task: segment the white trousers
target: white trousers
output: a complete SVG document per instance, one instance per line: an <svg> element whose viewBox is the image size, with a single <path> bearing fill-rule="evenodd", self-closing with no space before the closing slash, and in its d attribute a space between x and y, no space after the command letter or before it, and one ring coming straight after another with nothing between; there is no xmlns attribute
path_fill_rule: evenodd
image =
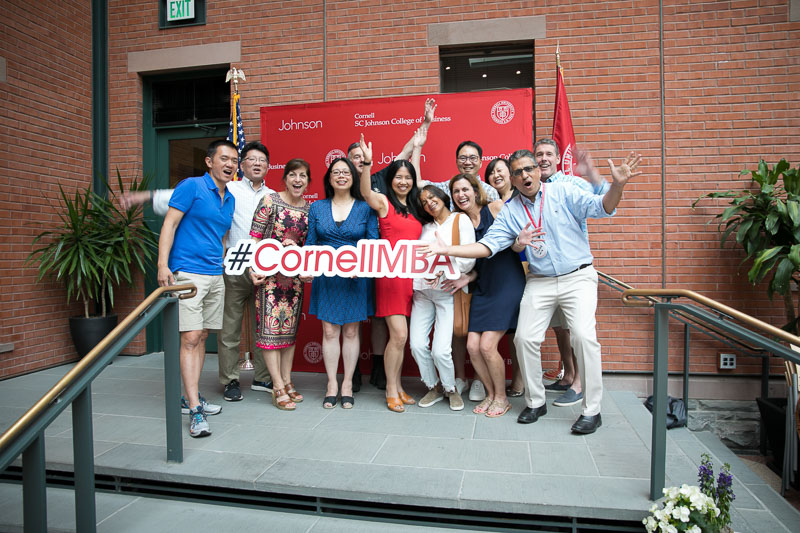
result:
<svg viewBox="0 0 800 533"><path fill-rule="evenodd" d="M441 380L444 390L448 392L455 390L455 380L452 356L453 320L454 316L453 296L445 291L437 289L414 290L409 327L410 350L419 368L422 381L431 389ZM432 344L428 341L432 327L434 331Z"/></svg>
<svg viewBox="0 0 800 533"><path fill-rule="evenodd" d="M544 384L542 380L541 353L540 349L553 314L559 306L562 310L566 323L562 325L570 330L571 344L575 353L583 391L582 414L588 416L599 414L603 390L602 378L601 347L596 337L597 272L590 266L575 272L557 277L544 277L528 274L521 302L515 341L520 367L525 380L525 398L528 407L535 408L546 404Z"/></svg>

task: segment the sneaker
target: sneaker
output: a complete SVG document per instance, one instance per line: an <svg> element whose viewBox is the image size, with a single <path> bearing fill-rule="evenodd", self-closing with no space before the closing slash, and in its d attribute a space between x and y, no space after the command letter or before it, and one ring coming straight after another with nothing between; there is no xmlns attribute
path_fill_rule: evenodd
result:
<svg viewBox="0 0 800 533"><path fill-rule="evenodd" d="M211 435L211 432L202 404L195 410L190 410L190 426L189 430L190 436L196 438Z"/></svg>
<svg viewBox="0 0 800 533"><path fill-rule="evenodd" d="M467 386L467 381L460 378L456 378L455 383L456 381L456 390L458 391L459 395L463 393Z"/></svg>
<svg viewBox="0 0 800 533"><path fill-rule="evenodd" d="M445 398L442 392L435 387L427 392L419 402L419 407L425 408L431 406Z"/></svg>
<svg viewBox="0 0 800 533"><path fill-rule="evenodd" d="M204 397L200 396L199 398L205 414L208 416L215 415L221 412L221 407L220 405L208 403ZM183 396L181 398L181 412L186 415L190 414L190 409L187 402Z"/></svg>
<svg viewBox="0 0 800 533"><path fill-rule="evenodd" d="M486 398L486 394L485 387L479 379L474 379L469 391L469 400L475 402L479 402Z"/></svg>
<svg viewBox="0 0 800 533"><path fill-rule="evenodd" d="M267 382L254 380L253 381L250 388L255 391L260 391L272 393L273 387L273 383L271 380Z"/></svg>
<svg viewBox="0 0 800 533"><path fill-rule="evenodd" d="M583 392L577 392L573 389L570 388L554 401L552 405L561 407L570 406L576 404L582 401L583 397Z"/></svg>
<svg viewBox="0 0 800 533"><path fill-rule="evenodd" d="M224 389L224 399L227 401L239 401L243 398L241 393L240 384L238 380L234 379L227 384Z"/></svg>
<svg viewBox="0 0 800 533"><path fill-rule="evenodd" d="M451 410L455 411L459 411L464 409L464 404L463 400L458 392L447 393L449 400L449 405Z"/></svg>

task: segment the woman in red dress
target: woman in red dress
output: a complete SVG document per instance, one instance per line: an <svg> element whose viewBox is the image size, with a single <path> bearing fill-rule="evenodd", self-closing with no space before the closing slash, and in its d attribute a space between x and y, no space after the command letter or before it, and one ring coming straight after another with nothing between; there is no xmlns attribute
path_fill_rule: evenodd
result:
<svg viewBox="0 0 800 533"><path fill-rule="evenodd" d="M387 240L393 245L400 240L415 240L419 238L423 225L431 220L420 205L415 167L407 160L397 160L390 164L385 174L387 195L370 190L370 173L372 161L372 143L366 144L362 134L360 144L364 156L360 187L362 195L371 208L377 213L381 238ZM385 317L389 334L384 356L384 363L387 380L386 391L387 408L395 412L405 412L404 404L415 404L414 399L403 390L400 379L405 347L408 336L407 319L410 315L413 292L412 278L376 278L376 317Z"/></svg>

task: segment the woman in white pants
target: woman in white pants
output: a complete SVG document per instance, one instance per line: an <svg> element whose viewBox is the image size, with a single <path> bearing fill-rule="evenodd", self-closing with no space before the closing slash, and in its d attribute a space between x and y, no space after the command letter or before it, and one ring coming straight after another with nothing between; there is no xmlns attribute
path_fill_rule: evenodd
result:
<svg viewBox="0 0 800 533"><path fill-rule="evenodd" d="M429 407L448 396L451 410L461 410L465 406L456 388L452 352L453 320L454 316L453 297L448 291L442 289L442 279L429 280L416 278L413 284L414 288L409 330L411 352L418 365L422 380L430 390L417 404L421 407ZM420 194L420 201L425 211L435 220L423 226L420 241L433 242L437 237L447 244L452 244L453 225L458 223L460 244L475 243L474 228L468 216L450 212L450 197L439 188L429 185L423 188ZM454 259L457 270L462 273L468 272L473 268L474 260L466 259ZM434 328L433 343L429 342L430 331Z"/></svg>

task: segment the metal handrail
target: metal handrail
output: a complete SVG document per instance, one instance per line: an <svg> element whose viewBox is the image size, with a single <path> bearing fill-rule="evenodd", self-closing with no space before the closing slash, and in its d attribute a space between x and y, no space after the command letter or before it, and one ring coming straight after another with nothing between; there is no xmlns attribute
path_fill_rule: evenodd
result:
<svg viewBox="0 0 800 533"><path fill-rule="evenodd" d="M653 501L659 498L665 483L666 449L666 422L668 377L669 317L672 312L681 312L692 317L698 322L715 326L732 336L742 337L766 351L793 362L800 363L800 355L772 339L776 338L793 346L800 346L800 338L785 331L693 291L682 289L626 289L621 296L624 305L638 307L654 307L653 403L652 422L650 496ZM695 305L672 303L674 298L687 298L720 314L718 316ZM688 374L684 375L684 395L688 393ZM688 367L688 349L685 345L685 366ZM768 359L763 359L762 374L768 366ZM730 318L741 322L735 324ZM658 301L653 298L663 299Z"/></svg>
<svg viewBox="0 0 800 533"><path fill-rule="evenodd" d="M635 289L631 288L624 291L621 298L625 305L636 307L652 307L655 301L652 297L658 297L670 299L675 298L687 298L707 307L718 311L763 332L776 337L792 345L800 346L800 338L790 333L716 301L691 290L679 289ZM648 300L634 299L638 297L650 298Z"/></svg>
<svg viewBox="0 0 800 533"><path fill-rule="evenodd" d="M163 294L171 292L186 291L178 295L179 299L185 299L195 296L197 290L193 283L166 287L160 287L154 291L121 322L99 343L70 370L41 398L25 413L0 436L0 450L10 443L21 433L54 401L80 376L82 372L94 362L110 344L114 342L129 326L135 320Z"/></svg>

